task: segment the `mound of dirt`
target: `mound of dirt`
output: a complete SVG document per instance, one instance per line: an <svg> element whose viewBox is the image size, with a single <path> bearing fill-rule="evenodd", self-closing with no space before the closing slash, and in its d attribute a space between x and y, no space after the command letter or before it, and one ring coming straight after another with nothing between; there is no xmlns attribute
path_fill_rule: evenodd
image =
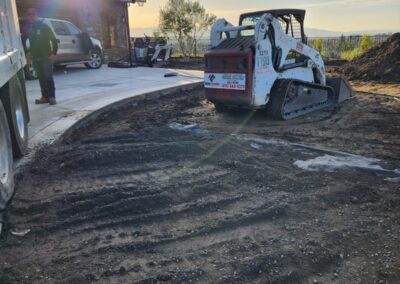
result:
<svg viewBox="0 0 400 284"><path fill-rule="evenodd" d="M343 68L344 73L352 80L360 80L367 81L371 80L389 83L400 83L400 33L396 33L389 37L388 40L373 48L368 51L347 64Z"/></svg>

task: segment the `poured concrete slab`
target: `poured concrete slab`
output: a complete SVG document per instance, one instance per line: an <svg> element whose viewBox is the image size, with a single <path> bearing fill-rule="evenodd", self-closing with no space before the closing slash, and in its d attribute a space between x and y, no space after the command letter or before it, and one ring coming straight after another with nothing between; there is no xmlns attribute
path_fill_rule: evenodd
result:
<svg viewBox="0 0 400 284"><path fill-rule="evenodd" d="M143 67L123 69L103 67L97 70L89 70L82 66L72 66L60 70L56 70L54 76L56 88L57 105L51 106L47 104L43 105L35 105L34 101L41 96L40 89L38 81L27 81L27 89L31 120L29 124L29 136L30 140L29 145L30 149L34 149L37 145L50 143L58 137L74 124L87 115L103 107L121 100L131 97L170 88L183 86L203 81L203 71L197 71L175 70ZM164 74L172 71L178 72L178 76L165 78Z"/></svg>

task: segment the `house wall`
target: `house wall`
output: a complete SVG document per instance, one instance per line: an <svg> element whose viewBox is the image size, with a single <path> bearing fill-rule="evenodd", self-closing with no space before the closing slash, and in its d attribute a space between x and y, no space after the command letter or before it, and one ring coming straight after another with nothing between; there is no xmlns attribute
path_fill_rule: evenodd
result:
<svg viewBox="0 0 400 284"><path fill-rule="evenodd" d="M39 16L67 20L73 23L83 31L94 37L99 39L105 49L116 48L118 49L127 47L127 32L125 18L125 8L123 3L118 0L16 0L19 15L23 16L29 7L33 7L37 8Z"/></svg>

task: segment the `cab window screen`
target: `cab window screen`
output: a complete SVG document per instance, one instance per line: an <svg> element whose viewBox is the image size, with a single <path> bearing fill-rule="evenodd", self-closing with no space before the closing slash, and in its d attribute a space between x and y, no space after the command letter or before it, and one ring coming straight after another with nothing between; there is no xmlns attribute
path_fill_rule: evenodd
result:
<svg viewBox="0 0 400 284"><path fill-rule="evenodd" d="M300 41L302 40L301 33L301 26L300 24L291 13L287 15L283 15L278 17L278 19L283 30L286 34ZM261 15L252 15L254 16L249 16L242 19L241 26L251 25L255 25L258 21L260 19ZM241 31L241 35L244 36L250 36L254 35L254 29L250 30Z"/></svg>

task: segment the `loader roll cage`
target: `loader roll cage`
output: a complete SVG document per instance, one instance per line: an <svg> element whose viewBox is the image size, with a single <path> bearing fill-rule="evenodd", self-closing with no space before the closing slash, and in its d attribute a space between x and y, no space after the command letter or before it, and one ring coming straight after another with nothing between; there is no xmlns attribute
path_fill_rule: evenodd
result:
<svg viewBox="0 0 400 284"><path fill-rule="evenodd" d="M306 44L307 40L304 32L304 28L305 10L295 9L281 9L277 10L270 10L260 11L243 14L240 17L239 22L239 26L247 27L241 31L241 35L245 36L254 35L254 29L249 31L249 27L254 26L261 17L264 14L268 13L279 20L283 29L287 35L289 35L298 40Z"/></svg>

